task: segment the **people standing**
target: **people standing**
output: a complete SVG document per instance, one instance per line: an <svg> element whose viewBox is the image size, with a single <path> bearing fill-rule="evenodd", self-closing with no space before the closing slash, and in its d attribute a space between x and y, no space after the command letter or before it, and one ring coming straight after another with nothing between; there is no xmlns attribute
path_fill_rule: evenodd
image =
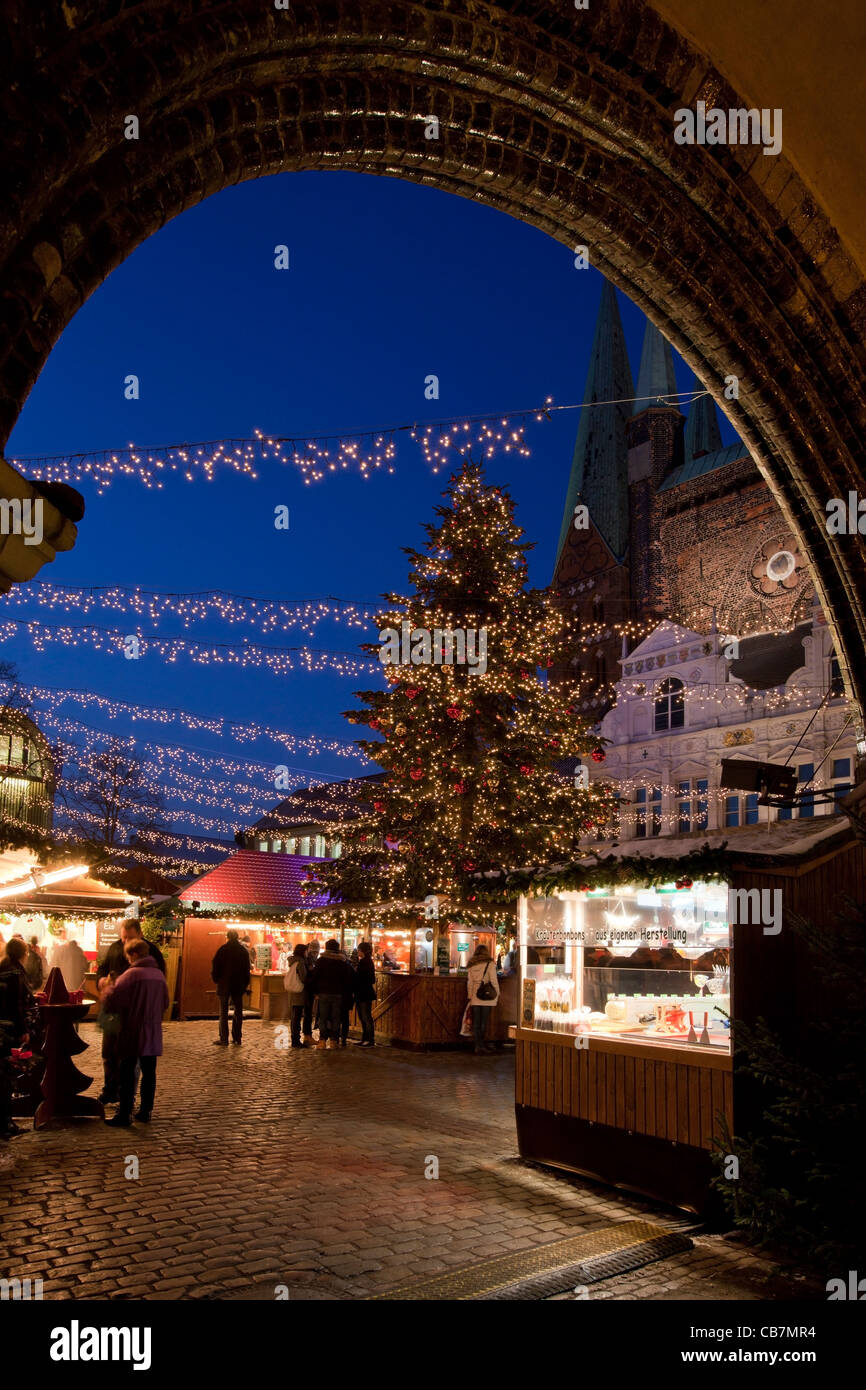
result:
<svg viewBox="0 0 866 1390"><path fill-rule="evenodd" d="M226 934L227 940L216 952L212 961L211 977L216 984L219 1006L219 1036L214 1045L227 1047L229 1043L228 1014L230 1003L232 1007L232 1045L240 1046L242 1041L243 997L249 987L251 975L251 965L249 951L239 939L239 932L230 928Z"/></svg>
<svg viewBox="0 0 866 1390"><path fill-rule="evenodd" d="M306 943L298 943L294 948L284 980L288 1003L290 1026L290 1047L295 1048L309 1047L309 1042L302 1041L301 1030L306 1003L306 987L308 972L306 959L308 949Z"/></svg>
<svg viewBox="0 0 866 1390"><path fill-rule="evenodd" d="M144 940L139 919L130 918L122 921L119 927L119 937L110 945L106 954L97 966L96 976L97 992L101 1007L96 1022L102 1033L103 1088L97 1099L104 1104L113 1104L119 1100L120 1073L119 1036L120 1025L117 1015L106 1010L105 1005L111 987L129 968L129 962L125 953L126 947L134 941ZM165 961L159 948L153 942L145 942L150 956L165 976Z"/></svg>
<svg viewBox="0 0 866 1390"><path fill-rule="evenodd" d="M485 1043L489 1020L492 1016L492 1010L499 1002L499 985L494 963L486 946L479 943L467 966L467 992L472 1011L474 1050L476 1054L495 1051L492 1045Z"/></svg>
<svg viewBox="0 0 866 1390"><path fill-rule="evenodd" d="M358 944L359 959L358 963L355 994L357 1014L361 1024L362 1034L359 1046L372 1047L375 1043L375 1030L372 1015L372 1005L376 998L376 982L372 942L363 941Z"/></svg>
<svg viewBox="0 0 866 1390"><path fill-rule="evenodd" d="M40 990L45 976L45 962L39 947L38 936L32 936L28 945L24 966L30 986L34 991Z"/></svg>
<svg viewBox="0 0 866 1390"><path fill-rule="evenodd" d="M132 1123L137 1067L141 1074L140 1104L135 1118L145 1123L150 1122L155 1098L157 1058L163 1053L162 1018L169 1002L166 980L143 939L133 939L124 947L128 968L105 992L104 1008L120 1016L118 1047L120 1061L119 1102L117 1113L104 1123L114 1127L129 1127Z"/></svg>
<svg viewBox="0 0 866 1390"><path fill-rule="evenodd" d="M38 1028L38 1010L27 977L24 963L27 951L25 942L14 937L6 945L5 955L0 963L0 1139L10 1139L22 1132L11 1117L12 1083L9 1058L13 1048L21 1048L29 1042Z"/></svg>
<svg viewBox="0 0 866 1390"><path fill-rule="evenodd" d="M310 979L320 953L320 943L317 938L308 944L306 956L307 983L303 1025L304 1041L311 1045L313 1041L313 1011L315 1003L315 996L312 990Z"/></svg>
<svg viewBox="0 0 866 1390"><path fill-rule="evenodd" d="M324 954L318 959L309 977L309 983L317 1002L319 1026L319 1039L317 1049L325 1049L331 1039L334 1047L339 1045L343 997L353 985L351 968L336 939L326 941Z"/></svg>
<svg viewBox="0 0 866 1390"><path fill-rule="evenodd" d="M125 952L126 945L133 940L143 939L141 925L138 919L128 918L119 923L119 936L109 947L106 953L97 966L97 985L103 977L112 974L117 978L129 968ZM166 969L163 955L155 943L147 942L149 953L164 974Z"/></svg>

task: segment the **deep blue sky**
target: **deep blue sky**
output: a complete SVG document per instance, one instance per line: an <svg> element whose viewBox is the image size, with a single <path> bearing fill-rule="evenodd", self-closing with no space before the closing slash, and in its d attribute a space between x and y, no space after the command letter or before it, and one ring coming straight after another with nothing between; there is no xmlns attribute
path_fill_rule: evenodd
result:
<svg viewBox="0 0 866 1390"><path fill-rule="evenodd" d="M481 205L410 183L346 173L276 175L229 189L182 215L136 250L78 313L56 347L21 415L6 452L9 457L248 435L254 430L301 435L527 407L552 394L557 404L581 400L601 284L596 271L575 271L571 252L534 229ZM180 592L216 588L263 597L368 599L405 583L406 563L399 547L418 543L445 481L429 472L418 449L403 435L395 476L364 480L344 474L307 487L290 469L271 463L256 482L222 473L212 484L171 481L158 494L121 479L102 497L85 484L87 510L75 549L41 572L41 579L91 584L124 583ZM81 649L34 653L28 636L0 647L0 655L16 660L24 680L267 722L294 731L349 741L353 729L339 716L363 681L327 674L277 675L123 659ZM578 420L576 411L531 428L532 459L497 458L488 476L511 487L519 521L536 548L530 559L530 582L549 583ZM353 764L326 754L310 762L261 743L252 753L324 776L347 775ZM637 374L644 320L639 310L619 296L633 370ZM324 625L312 645L353 650L358 634ZM254 631L212 625L189 634L217 641L257 640ZM291 508L290 531L275 532L272 511L279 502ZM141 400L125 401L122 381L128 372L141 378ZM273 247L282 242L290 247L291 270L274 270ZM214 739L173 730L170 739L214 749ZM424 377L439 375L440 400L424 400ZM691 373L677 359L679 389L690 389ZM259 640L290 644L309 640L296 634Z"/></svg>

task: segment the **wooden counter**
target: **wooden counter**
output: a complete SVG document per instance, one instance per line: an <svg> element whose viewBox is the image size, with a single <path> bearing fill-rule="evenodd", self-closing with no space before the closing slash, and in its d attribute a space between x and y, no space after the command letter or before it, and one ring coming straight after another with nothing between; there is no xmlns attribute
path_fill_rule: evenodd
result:
<svg viewBox="0 0 866 1390"><path fill-rule="evenodd" d="M460 1028L467 1001L467 981L465 975L406 974L376 970L377 998L372 1010L377 1041L418 1049L445 1049L472 1046L472 1040L460 1037ZM487 1042L505 1042L508 1038L508 1028L517 1018L517 974L499 977L500 1001L492 1010ZM353 1026L353 1035L360 1035L360 1029ZM353 1025L358 1021L353 1013Z"/></svg>
<svg viewBox="0 0 866 1390"><path fill-rule="evenodd" d="M521 1156L619 1184L697 1212L706 1208L711 1168L709 1157L714 1136L721 1137L722 1123L733 1126L732 1059L728 1053L661 1043L649 1044L590 1036L588 1049L577 1049L574 1036L524 1028L516 1030L516 1116Z"/></svg>

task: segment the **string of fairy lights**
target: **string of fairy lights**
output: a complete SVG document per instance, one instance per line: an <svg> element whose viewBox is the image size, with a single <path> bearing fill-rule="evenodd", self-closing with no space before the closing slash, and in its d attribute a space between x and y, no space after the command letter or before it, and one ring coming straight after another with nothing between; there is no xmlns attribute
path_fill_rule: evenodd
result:
<svg viewBox="0 0 866 1390"><path fill-rule="evenodd" d="M307 485L341 473L354 471L364 478L395 473L399 435L405 436L420 448L425 461L435 473L452 460L472 453L490 459L500 452L528 458L530 451L524 435L529 424L551 419L554 413L599 409L619 403L685 406L709 393L694 390L623 401L575 402L556 406L550 396L539 406L445 420L407 422L384 427L291 437L255 430L250 437L146 446L126 445L118 448L53 455L23 456L9 460L20 471L38 481L63 483L74 486L91 482L101 496L115 479L134 479L149 489L162 489L169 479L212 482L218 473L227 471L258 480L257 467L271 462L296 468Z"/></svg>
<svg viewBox="0 0 866 1390"><path fill-rule="evenodd" d="M251 627L262 635L299 630L312 637L323 622L334 622L353 629L365 629L375 616L375 604L332 597L289 601L238 595L219 590L192 593L155 591L136 586L113 585L90 586L34 581L26 586L15 586L0 598L0 609L29 607L72 614L86 618L99 612L149 623L155 627L168 617L175 618L185 630L213 619L232 627Z"/></svg>

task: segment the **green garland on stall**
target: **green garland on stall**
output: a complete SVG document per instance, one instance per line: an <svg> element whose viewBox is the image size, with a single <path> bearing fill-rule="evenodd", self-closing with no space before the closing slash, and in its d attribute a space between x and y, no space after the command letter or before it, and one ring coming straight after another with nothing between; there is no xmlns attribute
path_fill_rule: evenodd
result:
<svg viewBox="0 0 866 1390"><path fill-rule="evenodd" d="M640 854L624 857L606 856L589 863L583 860L555 866L514 871L500 875L497 884L479 882L478 897L492 901L510 901L521 895L548 896L558 891L587 890L636 884L653 887L683 879L702 882L726 882L730 875L730 857L725 844L715 850L705 843L700 849L678 857L663 858Z"/></svg>

